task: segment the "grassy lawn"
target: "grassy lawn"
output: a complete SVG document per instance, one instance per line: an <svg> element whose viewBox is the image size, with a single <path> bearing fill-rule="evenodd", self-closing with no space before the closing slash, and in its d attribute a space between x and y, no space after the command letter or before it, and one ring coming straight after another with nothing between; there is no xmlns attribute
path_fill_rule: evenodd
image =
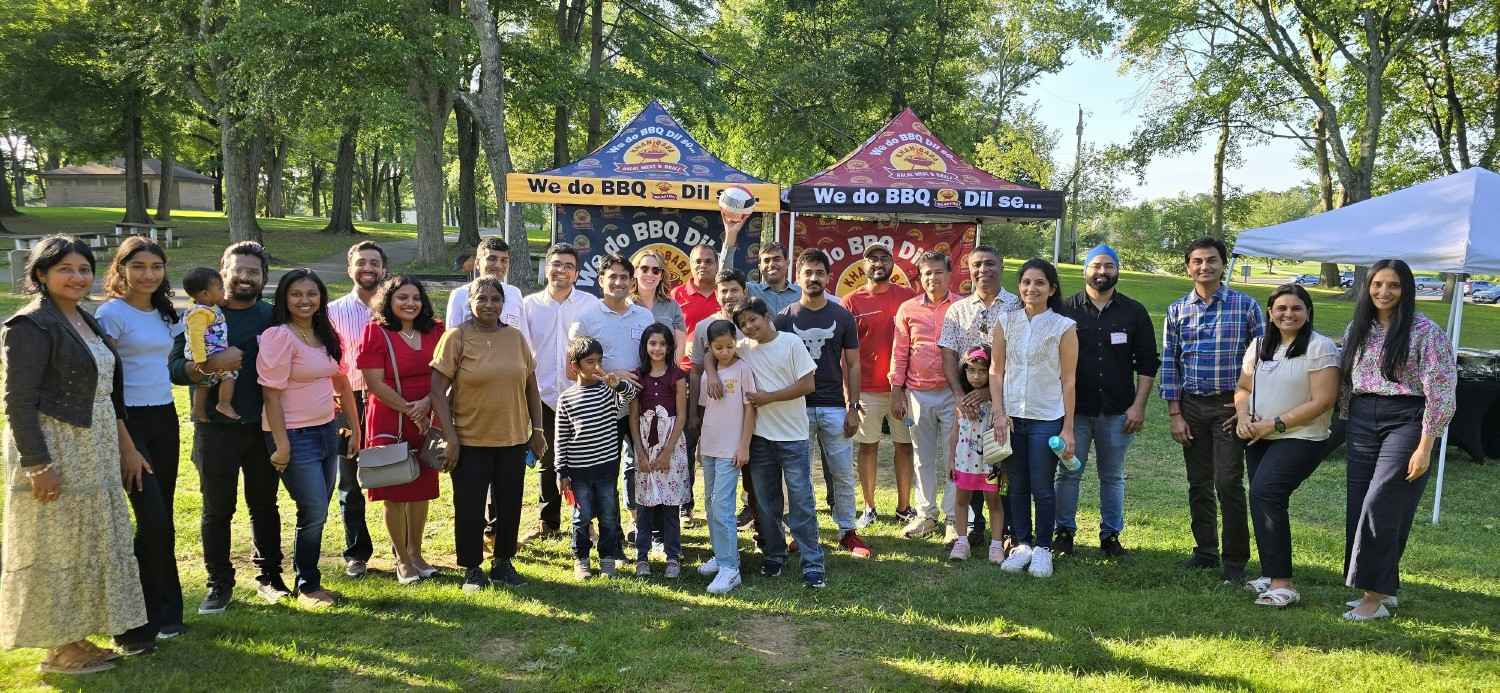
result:
<svg viewBox="0 0 1500 693"><path fill-rule="evenodd" d="M199 617L193 609L205 594L200 553L198 476L187 462L191 431L185 420L186 395L178 392L184 421L183 462L175 511L189 632L112 672L80 680L35 674L38 650L0 653L0 688L7 690L77 689L104 690L631 690L807 691L968 689L1137 691L1202 689L1311 691L1500 690L1500 464L1476 465L1455 449L1446 471L1443 524L1431 526L1431 484L1405 554L1400 608L1392 619L1357 625L1338 618L1353 591L1342 586L1344 478L1342 452L1328 459L1291 501L1296 568L1303 603L1281 612L1254 606L1244 589L1219 584L1214 575L1175 569L1192 548L1180 449L1167 435L1165 406L1153 398L1147 426L1130 452L1124 541L1134 555L1118 562L1103 560L1091 530L1097 524L1097 482L1087 473L1080 505L1078 554L1059 559L1052 580L1007 574L980 559L949 564L939 538L908 541L890 519L896 503L888 445L883 445L879 506L884 519L863 533L877 554L870 561L828 551L828 589L805 592L792 569L772 580L754 574L761 564L746 534L740 537L746 584L725 597L709 598L694 567L711 555L706 528L684 532L687 569L680 580L622 578L575 583L565 539L523 547L516 564L530 582L521 588L463 595L453 556L451 489L446 479L427 528L427 555L445 571L440 578L410 587L396 586L378 503L366 511L377 548L370 577L357 581L343 577L338 556L343 532L335 510L325 531L323 567L329 586L345 593L344 605L320 614L255 598L247 518L242 508L235 521L234 551L240 576L235 602L225 614ZM1128 274L1121 286L1160 316L1166 303L1187 291L1187 280ZM1500 331L1492 308L1469 315L1464 333L1495 347ZM1352 305L1319 296L1318 323L1329 334L1340 333ZM282 495L283 545L289 558L294 506ZM535 521L536 476L530 474L523 528ZM824 548L835 546L832 520L819 508ZM1079 286L1077 267L1062 271L1070 292ZM1271 288L1249 287L1262 300Z"/></svg>

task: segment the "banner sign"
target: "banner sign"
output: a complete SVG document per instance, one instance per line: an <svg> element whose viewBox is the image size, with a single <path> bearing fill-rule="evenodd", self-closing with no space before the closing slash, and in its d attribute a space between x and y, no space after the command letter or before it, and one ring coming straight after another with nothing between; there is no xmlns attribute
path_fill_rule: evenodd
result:
<svg viewBox="0 0 1500 693"><path fill-rule="evenodd" d="M1046 190L964 190L956 188L925 188L868 186L797 185L792 187L789 198L791 207L799 212L872 215L877 214L951 214L955 217L1037 219L1055 219L1061 216L1062 192Z"/></svg>
<svg viewBox="0 0 1500 693"><path fill-rule="evenodd" d="M666 280L672 288L688 279L691 269L689 255L693 247L706 242L718 249L723 241L722 219L717 212L663 208L580 205L557 205L554 240L571 243L580 254L579 276L575 284L577 288L597 296L602 293L599 263L607 254L618 253L628 258L645 249L659 250L666 262ZM743 270L754 269L759 253L759 240L763 215L756 213L751 216L741 233L739 246L734 249L735 267Z"/></svg>
<svg viewBox="0 0 1500 693"><path fill-rule="evenodd" d="M864 248L874 242L884 242L893 249L894 266L891 282L921 291L917 262L923 253L933 251L948 254L953 268L949 289L960 294L968 294L973 290L967 267L968 254L975 245L976 225L972 223L921 223L835 219L800 215L796 217L793 256L810 247L821 249L829 255L831 263L830 287L840 298L866 282L863 259Z"/></svg>
<svg viewBox="0 0 1500 693"><path fill-rule="evenodd" d="M757 198L755 209L759 211L779 211L780 188L776 184L755 183L674 181L633 178L607 178L564 176L559 175L511 173L507 175L507 200L511 202L536 202L557 204L627 206L704 210L718 210L718 196L720 191L732 185L741 185L749 189Z"/></svg>

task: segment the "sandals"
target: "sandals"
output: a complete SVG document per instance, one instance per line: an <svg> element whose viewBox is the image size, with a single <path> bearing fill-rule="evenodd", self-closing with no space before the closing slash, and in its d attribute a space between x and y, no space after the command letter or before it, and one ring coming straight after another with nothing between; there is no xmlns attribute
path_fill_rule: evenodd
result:
<svg viewBox="0 0 1500 693"><path fill-rule="evenodd" d="M49 651L42 661L37 665L37 671L43 673L69 675L80 675L101 672L115 668L116 664L105 657L100 649L91 643L81 646L74 643L58 651Z"/></svg>
<svg viewBox="0 0 1500 693"><path fill-rule="evenodd" d="M1265 577L1261 577L1254 580L1248 581L1244 584L1245 589L1250 592L1257 595L1266 593L1270 588L1271 578Z"/></svg>
<svg viewBox="0 0 1500 693"><path fill-rule="evenodd" d="M1300 601L1300 594L1294 590L1287 588L1279 588L1265 591L1258 596L1255 601L1256 605L1284 608Z"/></svg>

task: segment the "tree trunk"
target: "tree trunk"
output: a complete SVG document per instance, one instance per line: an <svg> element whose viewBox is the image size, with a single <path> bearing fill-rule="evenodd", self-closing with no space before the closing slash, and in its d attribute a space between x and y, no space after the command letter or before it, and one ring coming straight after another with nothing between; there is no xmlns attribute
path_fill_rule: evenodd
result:
<svg viewBox="0 0 1500 693"><path fill-rule="evenodd" d="M412 167L412 184L417 226L418 263L428 266L439 266L447 264L444 243L443 209L445 199L443 167L443 135L448 115L446 106L429 111L422 127L416 133Z"/></svg>
<svg viewBox="0 0 1500 693"><path fill-rule="evenodd" d="M214 210L220 212L224 212L224 180L222 160L222 155L216 154L213 160L211 171L211 176L214 180L213 191L213 202Z"/></svg>
<svg viewBox="0 0 1500 693"><path fill-rule="evenodd" d="M591 0L590 54L587 80L589 92L586 128L587 142L587 151L592 152L602 145L602 125L603 117L601 80L600 79L604 47L603 30L603 0Z"/></svg>
<svg viewBox="0 0 1500 693"><path fill-rule="evenodd" d="M477 212L476 189L476 173L479 144L479 130L472 115L463 109L457 109L455 116L459 169L456 222L459 232L457 244L460 249L477 247L480 240Z"/></svg>
<svg viewBox="0 0 1500 693"><path fill-rule="evenodd" d="M1213 238L1222 240L1224 236L1224 195L1225 161L1230 138L1230 129L1228 119L1229 112L1227 106L1220 114L1219 131L1214 152L1213 165L1213 184L1211 218L1209 233Z"/></svg>
<svg viewBox="0 0 1500 693"><path fill-rule="evenodd" d="M1318 175L1318 183L1320 211L1328 211L1334 208L1333 183L1326 140L1326 124L1320 113L1314 121L1314 154ZM1337 264L1325 262L1320 264L1320 282L1325 288L1337 289L1341 287L1342 278Z"/></svg>
<svg viewBox="0 0 1500 693"><path fill-rule="evenodd" d="M338 153L334 171L332 203L329 210L329 223L320 232L331 234L353 234L360 233L353 224L353 183L359 122L358 118L351 117L346 122L339 143Z"/></svg>
<svg viewBox="0 0 1500 693"><path fill-rule="evenodd" d="M7 216L20 216L21 212L17 208L12 198L11 187L7 182L8 168L3 161L0 161L0 217Z"/></svg>
<svg viewBox="0 0 1500 693"><path fill-rule="evenodd" d="M480 129L492 184L497 196L499 216L504 217L507 188L506 176L513 168L505 127L505 102L503 57L495 17L487 0L466 0L470 20L474 25L481 57L480 89L477 93L465 92L458 95L461 104L472 113ZM511 249L510 280L525 292L535 289L535 273L533 269L522 215L517 208L510 216L510 223L503 232Z"/></svg>
<svg viewBox="0 0 1500 693"><path fill-rule="evenodd" d="M391 167L392 172L387 185L387 221L391 223L403 223L402 208L403 197L401 188L405 171Z"/></svg>
<svg viewBox="0 0 1500 693"><path fill-rule="evenodd" d="M18 154L18 146L12 148L11 156L14 174L13 181L15 206L20 207L25 207L24 191L25 185L25 159Z"/></svg>
<svg viewBox="0 0 1500 693"><path fill-rule="evenodd" d="M365 183L362 189L363 211L362 218L369 222L375 222L380 220L379 212L382 201L382 187L386 172L380 159L381 146L377 144L368 159L365 171Z"/></svg>
<svg viewBox="0 0 1500 693"><path fill-rule="evenodd" d="M324 162L317 156L316 152L311 152L310 157L310 187L309 204L312 217L322 217L322 185L325 172Z"/></svg>
<svg viewBox="0 0 1500 693"><path fill-rule="evenodd" d="M173 143L170 135L163 138L159 155L160 172L158 197L154 219L158 221L170 221L172 208L172 194L175 183L174 158Z"/></svg>
<svg viewBox="0 0 1500 693"><path fill-rule="evenodd" d="M126 223L149 223L150 219L147 210L147 200L146 185L142 170L144 157L141 118L132 105L128 106L123 116L124 142L125 214L122 221Z"/></svg>
<svg viewBox="0 0 1500 693"><path fill-rule="evenodd" d="M273 157L267 164L266 173L267 182L266 203L266 216L270 218L285 218L285 208L284 181L289 142L287 137L278 137Z"/></svg>
<svg viewBox="0 0 1500 693"><path fill-rule="evenodd" d="M49 169L45 167L40 150L33 150L33 162L36 166L38 171L37 185L38 189L38 197L45 200L46 186L45 180L39 174Z"/></svg>
<svg viewBox="0 0 1500 693"><path fill-rule="evenodd" d="M262 231L256 220L258 176L265 137L264 127L256 127L253 133L245 133L241 118L225 108L225 113L221 118L221 129L225 210L229 223L229 242L249 241L262 242Z"/></svg>

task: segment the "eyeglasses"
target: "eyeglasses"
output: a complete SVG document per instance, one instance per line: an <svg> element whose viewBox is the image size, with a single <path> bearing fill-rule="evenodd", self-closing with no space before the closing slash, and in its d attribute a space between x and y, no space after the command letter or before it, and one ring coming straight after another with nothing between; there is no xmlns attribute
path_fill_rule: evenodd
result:
<svg viewBox="0 0 1500 693"><path fill-rule="evenodd" d="M660 267L646 266L641 266L637 268L644 272L652 274L657 275L663 274L664 270Z"/></svg>

